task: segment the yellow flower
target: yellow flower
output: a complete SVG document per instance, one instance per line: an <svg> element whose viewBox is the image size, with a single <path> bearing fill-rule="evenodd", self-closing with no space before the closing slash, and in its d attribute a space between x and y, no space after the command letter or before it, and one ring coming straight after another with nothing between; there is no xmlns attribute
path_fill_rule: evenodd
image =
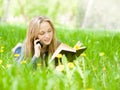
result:
<svg viewBox="0 0 120 90"><path fill-rule="evenodd" d="M106 67L103 67L103 71L106 71Z"/></svg>
<svg viewBox="0 0 120 90"><path fill-rule="evenodd" d="M43 64L39 63L37 65L38 67L42 65Z"/></svg>
<svg viewBox="0 0 120 90"><path fill-rule="evenodd" d="M58 54L56 57L59 59L62 58L62 54Z"/></svg>
<svg viewBox="0 0 120 90"><path fill-rule="evenodd" d="M92 88L88 88L85 90L94 90Z"/></svg>
<svg viewBox="0 0 120 90"><path fill-rule="evenodd" d="M100 56L104 56L106 54L104 52L100 52L99 55Z"/></svg>
<svg viewBox="0 0 120 90"><path fill-rule="evenodd" d="M0 53L4 52L4 50L0 50Z"/></svg>
<svg viewBox="0 0 120 90"><path fill-rule="evenodd" d="M4 47L2 45L0 48L0 53L4 52L4 49L3 51Z"/></svg>
<svg viewBox="0 0 120 90"><path fill-rule="evenodd" d="M27 63L26 60L24 60L20 63L22 64L26 64Z"/></svg>
<svg viewBox="0 0 120 90"><path fill-rule="evenodd" d="M87 54L83 53L79 56L81 56L85 57L86 55Z"/></svg>
<svg viewBox="0 0 120 90"><path fill-rule="evenodd" d="M59 71L63 71L64 69L64 65L58 65L57 67L56 65L56 70Z"/></svg>
<svg viewBox="0 0 120 90"><path fill-rule="evenodd" d="M71 62L69 62L68 65L68 67L72 69L75 65Z"/></svg>
<svg viewBox="0 0 120 90"><path fill-rule="evenodd" d="M14 54L15 57L19 57L21 55L19 54Z"/></svg>
<svg viewBox="0 0 120 90"><path fill-rule="evenodd" d="M2 47L1 45L1 49L4 49L3 45Z"/></svg>
<svg viewBox="0 0 120 90"><path fill-rule="evenodd" d="M0 66L2 64L2 60L0 60Z"/></svg>
<svg viewBox="0 0 120 90"><path fill-rule="evenodd" d="M9 68L11 67L11 64L7 64L6 67Z"/></svg>
<svg viewBox="0 0 120 90"><path fill-rule="evenodd" d="M76 50L77 50L81 47L79 45L75 45L74 48Z"/></svg>

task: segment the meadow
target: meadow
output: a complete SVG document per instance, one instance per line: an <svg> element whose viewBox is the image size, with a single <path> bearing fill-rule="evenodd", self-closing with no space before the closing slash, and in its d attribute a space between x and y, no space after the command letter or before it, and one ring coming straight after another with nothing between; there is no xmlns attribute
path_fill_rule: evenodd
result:
<svg viewBox="0 0 120 90"><path fill-rule="evenodd" d="M21 64L17 64L14 60L14 56L11 52L11 49L19 42L23 42L26 35L26 26L21 25L17 25L1 24L0 27L0 90L28 90L26 89L33 90L119 90L120 88L120 36L120 32L101 31L89 30L78 29L70 30L67 28L56 27L56 35L59 40L73 47L74 45L77 41L81 41L87 48L87 49L83 54L78 57L72 62L68 62L67 58L63 55L62 57L63 65L61 65L56 69L52 67L52 64L47 67L43 69L39 68L38 69L34 71L30 68L29 67L27 62L22 62Z"/></svg>

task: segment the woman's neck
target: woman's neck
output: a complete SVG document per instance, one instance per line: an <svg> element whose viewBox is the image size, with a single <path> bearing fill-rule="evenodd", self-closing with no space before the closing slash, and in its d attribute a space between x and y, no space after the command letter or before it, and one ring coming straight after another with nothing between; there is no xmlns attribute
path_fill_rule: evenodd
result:
<svg viewBox="0 0 120 90"><path fill-rule="evenodd" d="M42 54L46 52L48 47L49 46L45 46L43 45L42 49L41 47L41 52Z"/></svg>

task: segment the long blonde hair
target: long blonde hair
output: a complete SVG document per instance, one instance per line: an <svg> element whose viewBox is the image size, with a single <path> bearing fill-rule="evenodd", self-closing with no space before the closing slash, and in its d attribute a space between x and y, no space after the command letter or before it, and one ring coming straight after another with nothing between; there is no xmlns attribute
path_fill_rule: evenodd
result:
<svg viewBox="0 0 120 90"><path fill-rule="evenodd" d="M56 48L56 43L57 45L56 40L55 30L54 27L51 21L49 21L51 20L46 17L38 16L36 17L35 17L31 20L29 24L27 33L26 37L25 48L25 53L26 57L30 57L31 55L31 58L34 54L34 39L36 36L36 34L37 36L40 29L40 24L43 22L48 22L52 28L53 32L53 37L51 42L49 46L48 47L48 55L52 55L54 52Z"/></svg>

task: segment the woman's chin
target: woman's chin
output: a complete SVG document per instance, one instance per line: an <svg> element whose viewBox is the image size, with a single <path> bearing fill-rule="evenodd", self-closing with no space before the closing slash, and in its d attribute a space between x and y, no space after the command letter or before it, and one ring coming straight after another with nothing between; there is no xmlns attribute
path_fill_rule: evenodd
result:
<svg viewBox="0 0 120 90"><path fill-rule="evenodd" d="M46 42L43 44L48 45L50 44L50 42Z"/></svg>

